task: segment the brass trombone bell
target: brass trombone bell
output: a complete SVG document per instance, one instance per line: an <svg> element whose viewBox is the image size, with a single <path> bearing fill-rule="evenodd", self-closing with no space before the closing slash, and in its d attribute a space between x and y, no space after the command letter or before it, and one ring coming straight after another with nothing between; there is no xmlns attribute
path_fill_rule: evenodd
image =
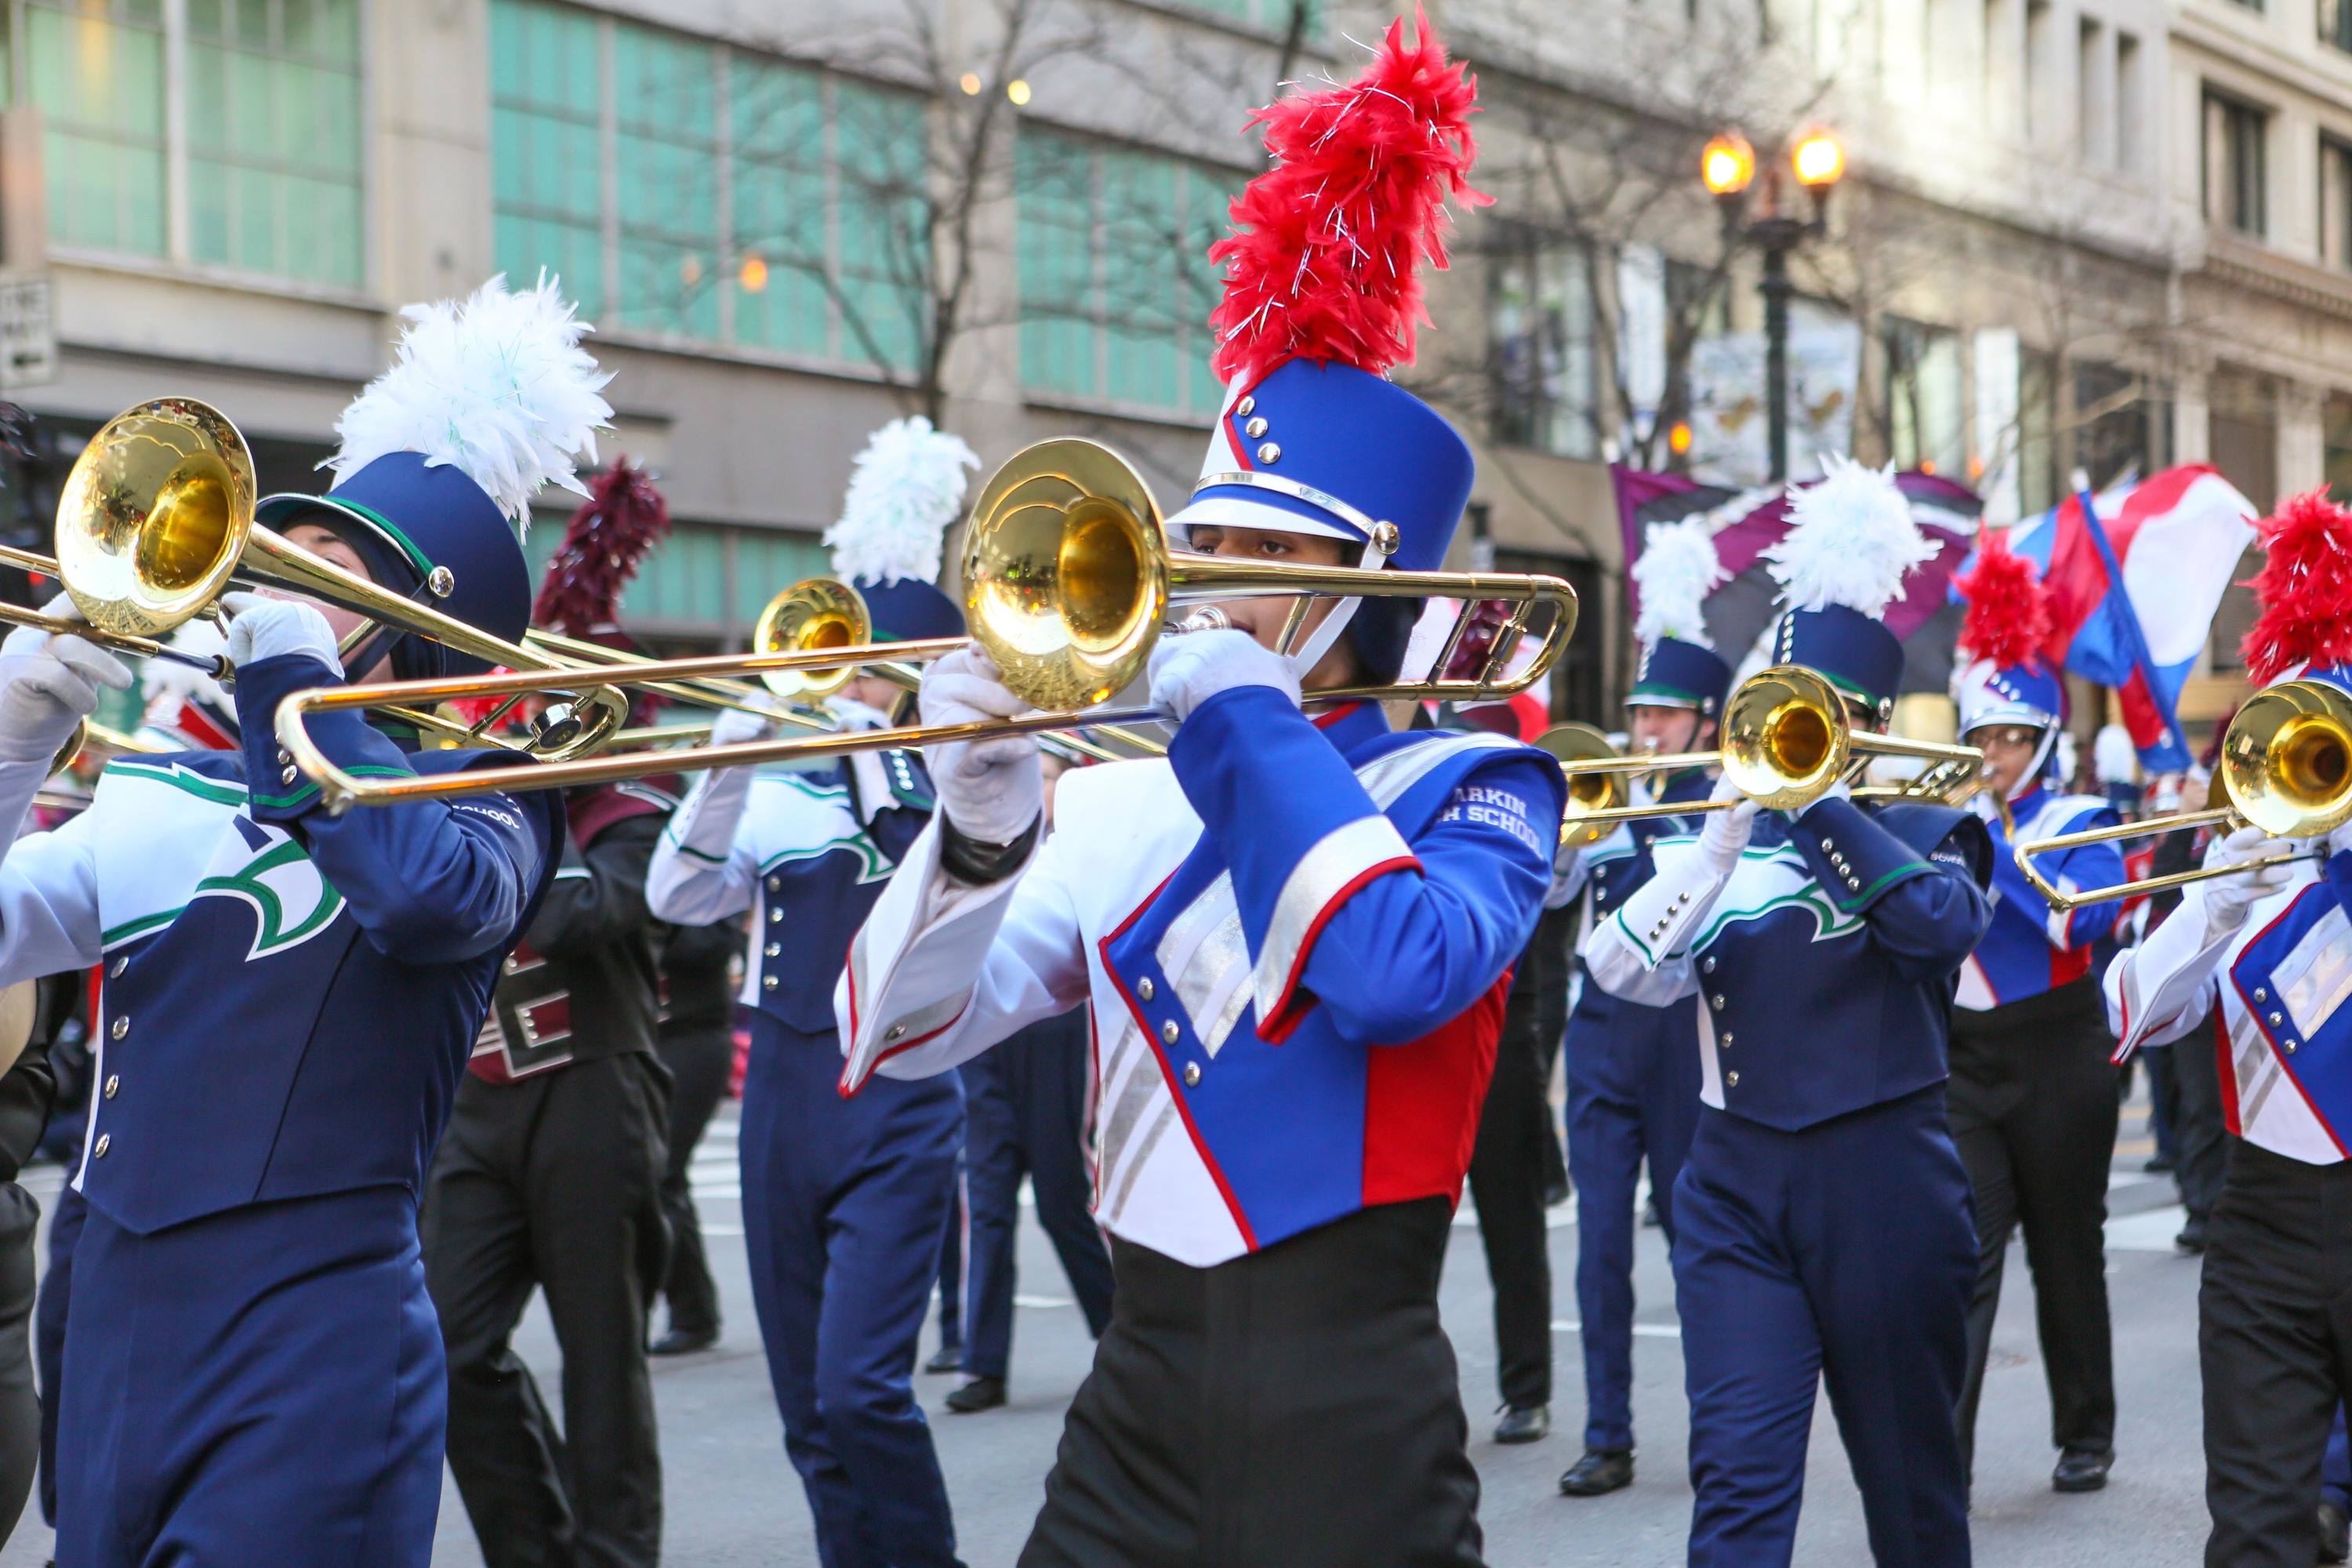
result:
<svg viewBox="0 0 2352 1568"><path fill-rule="evenodd" d="M1536 738L1534 744L1560 762L1567 778L1566 811L1559 834L1562 847L1586 847L1606 837L1611 828L1588 820L1590 815L1625 805L1630 791L1623 773L1577 773L1569 764L1585 761L1622 756L1604 732L1591 724L1571 721L1553 726Z"/></svg>
<svg viewBox="0 0 2352 1568"><path fill-rule="evenodd" d="M2251 825L2281 840L2321 839L2352 818L2352 698L2328 683L2298 679L2254 693L2239 710L2223 737L2220 763L2208 796L2227 802L2200 811L2019 843L2014 848L2015 863L2055 910L2154 892L2194 882L2318 857L2323 851L2299 850L2210 868L2204 867L2088 889L2066 890L2053 884L2035 865L2035 858L2090 844L2120 841L2205 826L2226 832Z"/></svg>
<svg viewBox="0 0 2352 1568"><path fill-rule="evenodd" d="M1978 749L1859 731L1848 717L1844 697L1825 678L1806 667L1782 664L1757 672L1731 693L1719 723L1719 750L1563 763L1572 791L1584 777L1718 766L1743 795L1765 809L1799 813L1852 773L1860 759L1870 756L1916 758L1929 763L1934 788L1897 792L1901 796L1952 804L1975 791L1973 778L1983 759ZM1579 826L1727 809L1736 800L1610 806L1576 816Z"/></svg>
<svg viewBox="0 0 2352 1568"><path fill-rule="evenodd" d="M814 651L872 644L872 616L861 595L850 584L828 577L811 577L777 594L766 605L757 622L752 640L753 650L764 653ZM772 694L789 700L818 700L839 691L859 671L854 663L832 668L770 669L759 678Z"/></svg>

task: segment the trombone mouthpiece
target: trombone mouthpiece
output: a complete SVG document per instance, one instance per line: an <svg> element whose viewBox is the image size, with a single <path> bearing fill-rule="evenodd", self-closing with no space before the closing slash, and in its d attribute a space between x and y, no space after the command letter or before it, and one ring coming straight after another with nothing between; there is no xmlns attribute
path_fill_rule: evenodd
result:
<svg viewBox="0 0 2352 1568"><path fill-rule="evenodd" d="M1162 635L1177 636L1212 630L1232 629L1233 624L1225 612L1213 604L1198 607Z"/></svg>

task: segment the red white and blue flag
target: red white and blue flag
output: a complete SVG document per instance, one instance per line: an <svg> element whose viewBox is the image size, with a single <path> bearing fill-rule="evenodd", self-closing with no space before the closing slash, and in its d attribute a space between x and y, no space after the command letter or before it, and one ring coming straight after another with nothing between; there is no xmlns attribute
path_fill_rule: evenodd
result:
<svg viewBox="0 0 2352 1568"><path fill-rule="evenodd" d="M2175 712L2179 693L2206 643L2220 600L2254 532L2255 508L2210 465L2184 465L2096 495L2079 494L2008 531L2011 548L2033 563L2050 594L2054 625L2044 656L2074 674L2117 690L2124 721L2149 773L2185 772L2190 761Z"/></svg>

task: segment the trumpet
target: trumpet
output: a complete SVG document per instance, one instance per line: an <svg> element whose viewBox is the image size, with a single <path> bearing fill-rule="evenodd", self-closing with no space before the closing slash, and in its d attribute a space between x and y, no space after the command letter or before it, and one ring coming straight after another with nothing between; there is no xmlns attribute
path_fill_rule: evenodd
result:
<svg viewBox="0 0 2352 1568"><path fill-rule="evenodd" d="M845 753L1161 721L1156 710L1097 707L1142 675L1172 605L1249 596L1436 596L1512 606L1474 673L1444 674L1468 627L1460 616L1427 678L1317 691L1312 701L1507 698L1541 679L1564 647L1576 622L1577 595L1565 581L1546 575L1400 571L1232 561L1171 551L1150 488L1117 453L1090 442L1064 438L1016 452L983 486L967 531L963 574L972 637L875 645L845 640L857 626L821 606L794 624L779 619L770 635L795 646L600 670L614 686L712 678L788 676L802 689L855 666L913 666L975 643L994 661L1007 688L1041 711L978 723L828 734L621 757L572 756L533 766L481 769L435 777L356 778L335 767L306 734L309 712L392 704L424 706L469 697L520 696L546 688L545 675L530 672L297 692L279 706L277 733L299 768L320 784L329 808L496 791L549 789L687 769L798 762ZM1516 674L1507 673L1524 637L1540 636L1533 656ZM1549 614L1539 634L1530 625L1539 606Z"/></svg>
<svg viewBox="0 0 2352 1568"><path fill-rule="evenodd" d="M2095 843L2114 842L2210 826L2228 831L2251 825L2279 839L2321 839L2352 818L2352 698L2325 682L2298 679L2259 691L2240 708L2224 736L2221 760L2205 810L2018 843L2013 853L2020 870L2055 910L2163 890L2188 883L2324 856L2324 849L2288 852L2217 868L2199 868L2088 889L2068 889L2053 885L2034 863L2035 858Z"/></svg>
<svg viewBox="0 0 2352 1568"><path fill-rule="evenodd" d="M1781 665L1760 670L1735 689L1724 706L1719 750L1597 758L1563 763L1570 787L1569 823L1597 839L1601 824L1726 809L1738 802L1724 800L1638 805L1579 794L1585 780L1717 765L1745 796L1765 809L1800 812L1852 773L1859 762L1874 757L1917 759L1930 764L1922 778L1900 789L1874 788L1873 794L1951 803L1974 792L1983 758L1978 749L1858 731L1847 716L1845 700L1826 679L1803 666Z"/></svg>

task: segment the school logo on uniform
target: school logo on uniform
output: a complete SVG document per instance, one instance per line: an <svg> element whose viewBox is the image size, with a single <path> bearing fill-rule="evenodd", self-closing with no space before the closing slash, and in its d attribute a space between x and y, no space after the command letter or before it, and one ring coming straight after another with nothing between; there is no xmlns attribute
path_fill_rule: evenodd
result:
<svg viewBox="0 0 2352 1568"><path fill-rule="evenodd" d="M331 925L346 901L325 879L304 848L284 828L254 823L245 812L248 795L243 785L172 764L133 764L118 761L108 768L107 782L157 786L140 809L185 818L185 828L175 839L191 853L171 865L149 859L114 877L101 857L101 907L110 921L102 939L108 947L167 927L200 898L226 898L244 902L255 914L255 932L245 959L249 962L299 946Z"/></svg>
<svg viewBox="0 0 2352 1568"><path fill-rule="evenodd" d="M1793 845L1783 843L1770 847L1748 847L1706 917L1687 945L1690 952L1703 948L1730 923L1759 920L1782 910L1810 912L1816 927L1811 941L1832 941L1862 929L1863 918L1840 911L1813 875L1801 852ZM1696 836L1660 839L1654 847L1654 857L1662 872L1683 857L1696 853Z"/></svg>

